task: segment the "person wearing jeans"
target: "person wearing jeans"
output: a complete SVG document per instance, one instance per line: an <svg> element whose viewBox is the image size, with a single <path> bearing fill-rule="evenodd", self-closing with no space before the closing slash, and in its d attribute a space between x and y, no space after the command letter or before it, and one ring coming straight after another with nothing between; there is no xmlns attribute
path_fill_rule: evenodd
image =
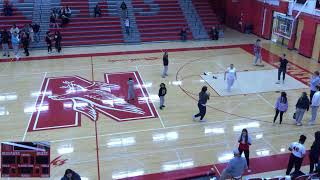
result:
<svg viewBox="0 0 320 180"><path fill-rule="evenodd" d="M273 124L274 124L280 112L280 124L282 123L283 115L287 110L288 108L288 103L287 99L286 94L285 92L281 92L281 96L277 99L275 106L275 108L276 112L274 117Z"/></svg>
<svg viewBox="0 0 320 180"><path fill-rule="evenodd" d="M18 32L14 32L11 37L11 41L14 53L16 60L19 60L20 58L19 49L20 43L20 39L18 34L16 33Z"/></svg>
<svg viewBox="0 0 320 180"><path fill-rule="evenodd" d="M259 39L257 39L255 44L254 46L254 50L255 58L253 64L253 65L258 66L262 64L261 49L261 40Z"/></svg>
<svg viewBox="0 0 320 180"><path fill-rule="evenodd" d="M313 96L317 90L317 86L319 86L320 84L320 75L319 71L315 71L311 78L310 79L310 103L311 105Z"/></svg>
<svg viewBox="0 0 320 180"><path fill-rule="evenodd" d="M286 54L282 54L284 55L280 58L280 65L278 69L278 82L277 80L276 84L280 84L280 79L282 73L282 81L284 84L285 78L285 76L287 69L288 60L286 58Z"/></svg>
<svg viewBox="0 0 320 180"><path fill-rule="evenodd" d="M320 86L317 86L317 91L313 96L311 106L311 118L309 122L309 125L314 125L317 117L317 112L319 108L320 104Z"/></svg>
<svg viewBox="0 0 320 180"><path fill-rule="evenodd" d="M167 90L164 83L162 83L161 82L160 87L158 95L160 100L160 108L162 111L163 107L165 107L164 103L165 99L164 98L167 93Z"/></svg>
<svg viewBox="0 0 320 180"><path fill-rule="evenodd" d="M295 116L296 124L297 126L301 126L302 125L301 122L303 118L305 111L308 111L309 109L309 100L306 92L303 92L301 96L298 100L296 104L296 109Z"/></svg>
<svg viewBox="0 0 320 180"><path fill-rule="evenodd" d="M205 86L203 86L201 92L199 94L199 98L198 105L199 113L195 115L193 115L193 120L195 121L196 118L200 117L200 122L206 121L204 119L204 117L206 113L206 106L207 100L209 100L210 95L211 94L207 93L207 87Z"/></svg>

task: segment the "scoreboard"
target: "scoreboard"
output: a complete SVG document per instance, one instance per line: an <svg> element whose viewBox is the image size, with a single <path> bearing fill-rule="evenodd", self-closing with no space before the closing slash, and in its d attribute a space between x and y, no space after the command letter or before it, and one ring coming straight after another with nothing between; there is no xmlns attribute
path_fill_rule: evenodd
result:
<svg viewBox="0 0 320 180"><path fill-rule="evenodd" d="M1 177L41 177L46 178L50 177L50 147L48 143L40 142L5 142L1 144Z"/></svg>

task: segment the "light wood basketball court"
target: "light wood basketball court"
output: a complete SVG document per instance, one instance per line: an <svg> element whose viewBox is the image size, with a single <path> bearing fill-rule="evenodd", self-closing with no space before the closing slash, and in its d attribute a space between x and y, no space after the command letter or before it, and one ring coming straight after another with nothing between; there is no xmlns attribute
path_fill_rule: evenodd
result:
<svg viewBox="0 0 320 180"><path fill-rule="evenodd" d="M203 85L209 85L199 76L205 72L222 73L232 62L239 71L258 71L275 69L274 65L264 62L264 67L252 66L253 55L241 48L236 47L207 48L183 51L169 52L169 75L166 79L161 78L162 64L162 51L139 53L122 53L118 55L71 58L13 62L2 62L0 68L0 79L2 83L0 98L0 141L51 141L51 157L54 161L51 165L51 179L60 179L63 175L65 169L70 168L79 173L84 179L97 180L100 173L100 179L114 179L208 165L227 162L233 148L237 147L237 140L242 128L247 128L253 140L251 148L251 158L288 153L287 147L292 141L297 141L301 133L307 135L306 147L309 149L313 140L313 133L319 129L319 118L316 126L307 126L311 113L306 113L301 127L294 126L292 117L297 99L303 91L309 92L308 88L303 89L287 90L289 105L289 109L284 118L284 125L271 126L274 114L274 104L279 93L274 91L268 92L227 96L219 96L213 89L209 88L212 97L208 103L206 122L192 122L192 115L198 112L196 99L198 93ZM92 121L88 116L78 113L81 118L81 125L77 127L69 127L28 131L28 126L35 112L40 112L39 119L43 116L49 117L48 121L56 119L54 114L46 114L48 110L56 107L48 106L45 100L39 107L37 103L39 97L48 96L41 90L42 84L47 78L60 77L80 77L89 81L106 82L106 74L111 74L116 78L119 72L136 72L141 78L139 82L143 83L141 93L145 95L136 104L145 104L148 100L151 110L155 105L154 118L149 118L120 122L98 112L97 121ZM106 47L97 47L98 51L103 52L160 49L165 49L189 47L207 47L252 44L257 37L240 34L234 31L228 30L225 38L217 42L209 41L202 42L196 41L181 43L162 43L142 45L134 45ZM294 52L265 41L262 46L268 51L277 55L287 53L289 61L302 68L310 72L317 70L320 66L314 61L303 57ZM157 95L161 81L165 83L168 90L164 110L159 110L159 100ZM64 52L87 53L93 53L92 48L81 47L76 49L68 49ZM283 175L285 170L265 172L265 176ZM272 74L269 79L272 83L276 82L277 74ZM70 111L60 121L68 121ZM45 51L35 51L36 55L44 55ZM121 79L125 85L128 79Z"/></svg>

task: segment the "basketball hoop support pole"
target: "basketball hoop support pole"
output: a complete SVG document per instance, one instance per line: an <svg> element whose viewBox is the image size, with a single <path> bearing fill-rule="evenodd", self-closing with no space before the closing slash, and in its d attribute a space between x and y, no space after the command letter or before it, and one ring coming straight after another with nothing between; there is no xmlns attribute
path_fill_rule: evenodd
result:
<svg viewBox="0 0 320 180"><path fill-rule="evenodd" d="M296 20L302 12L310 0L306 0L306 1L301 8L298 13L295 17L294 19ZM292 9L293 11L293 6ZM296 1L295 0L295 2L296 2ZM295 3L294 4L295 6Z"/></svg>

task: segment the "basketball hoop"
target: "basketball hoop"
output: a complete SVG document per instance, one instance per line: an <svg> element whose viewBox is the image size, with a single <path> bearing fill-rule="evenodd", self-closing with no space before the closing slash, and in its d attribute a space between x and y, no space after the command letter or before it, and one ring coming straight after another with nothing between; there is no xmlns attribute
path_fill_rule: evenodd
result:
<svg viewBox="0 0 320 180"><path fill-rule="evenodd" d="M287 39L291 39L292 31L293 33L294 22L294 18L292 17L280 14L277 14L275 18L276 24L275 22L275 27L273 29L273 33L280 37L286 38Z"/></svg>

